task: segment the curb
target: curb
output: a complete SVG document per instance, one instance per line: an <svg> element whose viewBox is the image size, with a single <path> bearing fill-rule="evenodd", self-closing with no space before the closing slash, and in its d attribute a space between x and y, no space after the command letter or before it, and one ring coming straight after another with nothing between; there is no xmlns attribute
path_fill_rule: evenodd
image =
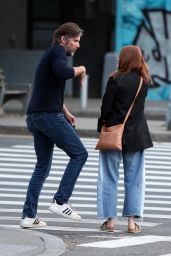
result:
<svg viewBox="0 0 171 256"><path fill-rule="evenodd" d="M171 134L156 133L150 132L151 137L153 142L171 142Z"/></svg>
<svg viewBox="0 0 171 256"><path fill-rule="evenodd" d="M164 121L166 118L166 113L164 112L151 112L147 110L145 112L145 116L147 120L153 120ZM95 111L91 111L87 112L82 110L78 111L73 110L72 113L74 115L77 117L94 118L98 118L100 116L100 112Z"/></svg>
<svg viewBox="0 0 171 256"><path fill-rule="evenodd" d="M31 237L33 240L35 236L36 237L40 240L43 245L43 252L41 248L36 254L33 255L38 256L58 256L64 253L65 251L65 245L62 239L59 238L53 235L48 234L34 230L34 231L30 229L21 229L5 227L2 228L1 230L5 230L10 232L12 229L15 233L16 230L16 235L17 237L17 232L23 233L23 236L26 235L26 237ZM9 240L10 238L10 233L9 235ZM11 243L12 245L12 240ZM23 253L22 255L24 255ZM23 245L24 247L24 244Z"/></svg>
<svg viewBox="0 0 171 256"><path fill-rule="evenodd" d="M63 254L65 251L65 245L62 239L59 238L55 236L36 231L30 231L35 234L32 235L38 236L42 241L43 239L44 243L45 249L43 253L37 254L37 256L57 256Z"/></svg>
<svg viewBox="0 0 171 256"><path fill-rule="evenodd" d="M171 142L171 134L158 133L156 132L157 133L150 132L150 133L152 140L152 141L157 142ZM97 132L93 130L77 130L78 135L81 137L87 137L94 138L98 138L99 136L98 132Z"/></svg>
<svg viewBox="0 0 171 256"><path fill-rule="evenodd" d="M20 126L16 127L12 126L2 126L1 124L0 129L0 133L3 134L21 135L30 135L32 134L28 131L27 127ZM158 142L171 142L171 133L168 133L150 132L151 136L153 141ZM86 129L76 129L77 132L80 137L83 137L98 138L99 135L97 131L96 130Z"/></svg>
<svg viewBox="0 0 171 256"><path fill-rule="evenodd" d="M3 127L1 124L0 129L0 133L3 134L23 135L31 135L31 134L26 127L22 127L20 126L16 127L10 126L6 125L8 126L3 125Z"/></svg>

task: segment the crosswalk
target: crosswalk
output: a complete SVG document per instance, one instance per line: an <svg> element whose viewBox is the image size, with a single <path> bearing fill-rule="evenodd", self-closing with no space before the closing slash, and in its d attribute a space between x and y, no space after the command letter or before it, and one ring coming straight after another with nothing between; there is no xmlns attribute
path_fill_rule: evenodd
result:
<svg viewBox="0 0 171 256"><path fill-rule="evenodd" d="M38 215L48 222L48 226L44 229L68 231L81 231L98 232L101 220L97 220L96 213L96 186L98 171L98 151L94 150L97 139L87 138L81 138L89 153L89 157L79 177L72 196L71 201L73 206L83 219L80 223L60 217L47 210L55 193L64 170L67 163L68 159L64 152L56 148L54 154L51 172L44 186L40 197ZM35 160L33 145L31 143L23 145L16 145L8 147L0 147L0 225L10 225L15 226L19 224L22 208L25 198L26 191L29 179L34 168ZM157 225L167 220L171 220L171 143L154 143L154 147L150 149L146 150L146 195L144 217L142 224L147 227ZM120 172L118 204L118 217L120 225L124 225L127 223L122 218L122 207L124 198L123 175L123 166L121 163Z"/></svg>

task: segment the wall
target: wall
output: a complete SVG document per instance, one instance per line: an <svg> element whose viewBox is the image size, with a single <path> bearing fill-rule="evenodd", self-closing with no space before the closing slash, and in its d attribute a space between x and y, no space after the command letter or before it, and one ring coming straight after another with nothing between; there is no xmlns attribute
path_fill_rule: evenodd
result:
<svg viewBox="0 0 171 256"><path fill-rule="evenodd" d="M27 36L27 0L0 0L0 47L1 49L12 48L19 48L21 49L26 48Z"/></svg>
<svg viewBox="0 0 171 256"><path fill-rule="evenodd" d="M37 65L42 56L44 51L38 50L14 50L9 49L7 50L3 49L1 50L0 51L0 68L3 68L5 74L6 80L7 83L12 87L13 85L27 83L31 83L33 87L34 81L34 76L36 68ZM65 94L67 96L71 96L72 79L68 79L66 83L66 87ZM69 66L72 66L72 57L68 57L67 60Z"/></svg>
<svg viewBox="0 0 171 256"><path fill-rule="evenodd" d="M171 45L170 41L171 37L171 1L169 0L118 0L118 6L117 4L118 11L117 15L116 40L117 40L116 47L117 53L123 45L134 44L140 46L140 47L149 66L152 74L153 86L149 91L148 95L148 99L153 100L168 100L171 89Z"/></svg>

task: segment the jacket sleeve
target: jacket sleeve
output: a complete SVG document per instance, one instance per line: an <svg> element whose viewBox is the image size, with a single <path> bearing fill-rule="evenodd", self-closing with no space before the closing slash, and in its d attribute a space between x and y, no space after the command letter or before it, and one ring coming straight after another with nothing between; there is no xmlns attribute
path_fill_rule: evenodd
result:
<svg viewBox="0 0 171 256"><path fill-rule="evenodd" d="M74 71L73 67L68 67L67 64L66 54L65 54L64 50L60 49L53 49L52 53L51 54L51 61L53 70L55 74L59 79L62 79L66 80L70 78L74 77Z"/></svg>
<svg viewBox="0 0 171 256"><path fill-rule="evenodd" d="M112 78L109 78L107 85L106 90L103 97L102 101L101 112L101 119L105 120L110 112L112 108L113 103L118 89L118 84L116 80Z"/></svg>

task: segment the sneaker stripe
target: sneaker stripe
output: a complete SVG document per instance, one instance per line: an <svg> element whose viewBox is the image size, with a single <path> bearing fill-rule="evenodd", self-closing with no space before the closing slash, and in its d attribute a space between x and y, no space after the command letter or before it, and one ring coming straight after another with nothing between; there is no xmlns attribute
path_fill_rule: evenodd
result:
<svg viewBox="0 0 171 256"><path fill-rule="evenodd" d="M68 208L67 208L62 212L67 215L68 215L72 214L72 210Z"/></svg>
<svg viewBox="0 0 171 256"><path fill-rule="evenodd" d="M72 209L67 203L62 204L64 205L59 205L56 203L52 203L50 207L49 208L50 211L66 217L73 220L81 220L81 216L80 216L74 211Z"/></svg>
<svg viewBox="0 0 171 256"><path fill-rule="evenodd" d="M70 209L64 213L70 215L72 212Z"/></svg>
<svg viewBox="0 0 171 256"><path fill-rule="evenodd" d="M67 210L68 212L69 208L67 208L65 209L61 212L66 213Z"/></svg>
<svg viewBox="0 0 171 256"><path fill-rule="evenodd" d="M36 218L34 222L32 223L35 224L39 224L40 221Z"/></svg>

